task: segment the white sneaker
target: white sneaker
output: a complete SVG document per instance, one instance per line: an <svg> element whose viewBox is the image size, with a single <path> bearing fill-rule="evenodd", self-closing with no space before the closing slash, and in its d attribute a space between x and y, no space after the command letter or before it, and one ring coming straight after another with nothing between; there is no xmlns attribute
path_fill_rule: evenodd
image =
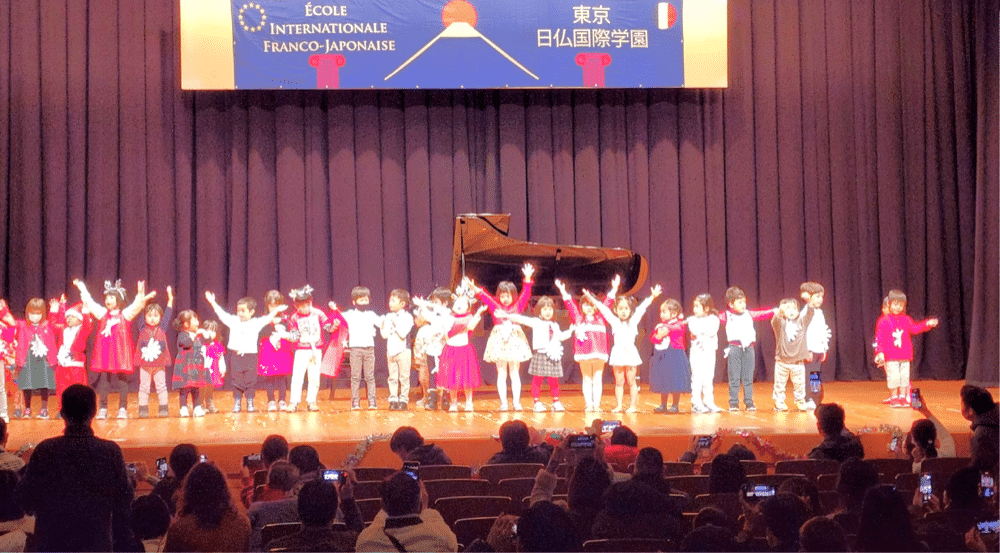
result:
<svg viewBox="0 0 1000 553"><path fill-rule="evenodd" d="M564 407L559 400L557 400L553 403L552 408L552 410L558 412L565 412L565 408Z"/></svg>
<svg viewBox="0 0 1000 553"><path fill-rule="evenodd" d="M128 419L127 410L123 407L118 410L117 418L120 420L124 420Z"/></svg>
<svg viewBox="0 0 1000 553"><path fill-rule="evenodd" d="M547 411L547 410L543 403L539 401L535 401L534 404L533 411L536 412L543 412Z"/></svg>
<svg viewBox="0 0 1000 553"><path fill-rule="evenodd" d="M697 405L692 405L691 410L692 413L708 413L709 411L706 407L700 404L695 404Z"/></svg>
<svg viewBox="0 0 1000 553"><path fill-rule="evenodd" d="M194 417L201 417L205 416L206 412L204 408L200 405L194 407L193 412Z"/></svg>
<svg viewBox="0 0 1000 553"><path fill-rule="evenodd" d="M108 416L108 410L105 408L100 408L95 418L97 420L106 420Z"/></svg>
<svg viewBox="0 0 1000 553"><path fill-rule="evenodd" d="M277 403L274 401L269 401L267 407L267 411L270 412L274 412L278 410Z"/></svg>
<svg viewBox="0 0 1000 553"><path fill-rule="evenodd" d="M288 404L284 401L283 400L278 403L278 409L281 411L287 411Z"/></svg>
<svg viewBox="0 0 1000 553"><path fill-rule="evenodd" d="M189 410L187 406L182 406L179 412L179 416L183 418L186 418L190 416Z"/></svg>
<svg viewBox="0 0 1000 553"><path fill-rule="evenodd" d="M810 410L815 410L817 406L816 406L815 402L811 399L810 399L805 402L805 409Z"/></svg>
<svg viewBox="0 0 1000 553"><path fill-rule="evenodd" d="M509 406L507 402L501 402L499 409L500 412L505 412L509 411Z"/></svg>

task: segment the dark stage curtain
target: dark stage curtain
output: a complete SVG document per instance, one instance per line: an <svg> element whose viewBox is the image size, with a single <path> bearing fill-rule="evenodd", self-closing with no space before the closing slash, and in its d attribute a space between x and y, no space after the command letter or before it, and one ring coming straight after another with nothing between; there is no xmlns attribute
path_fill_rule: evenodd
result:
<svg viewBox="0 0 1000 553"><path fill-rule="evenodd" d="M688 307L693 295L710 291L719 306L728 284L746 288L751 305L773 305L809 278L827 285L825 311L835 333L825 379L880 380L884 374L870 362L872 336L882 298L891 287L906 290L913 317L940 316L942 326L919 339L914 377L998 382L998 0L729 0L730 87L724 90L332 91L180 92L177 3L158 0L17 0L0 6L0 170L6 179L0 194L5 221L0 226L0 291L19 311L30 296L60 294L80 275L95 289L105 278L146 279L157 289L173 283L179 292L178 308L208 309L199 293L211 288L231 307L240 296L313 284L318 299L346 304L356 283L371 287L378 306L395 286L423 294L449 278L454 215L469 212L511 212L514 238L551 243L625 247L648 256L653 281ZM760 325L762 360L774 345L768 326ZM758 377L769 378L770 361Z"/></svg>

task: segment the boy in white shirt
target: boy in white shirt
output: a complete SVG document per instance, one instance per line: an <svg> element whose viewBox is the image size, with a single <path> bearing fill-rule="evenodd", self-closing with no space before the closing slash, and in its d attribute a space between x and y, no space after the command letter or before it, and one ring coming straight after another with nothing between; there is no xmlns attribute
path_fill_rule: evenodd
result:
<svg viewBox="0 0 1000 553"><path fill-rule="evenodd" d="M806 282L800 285L800 295L805 304L803 310L811 307L814 315L806 329L806 346L812 356L805 364L805 370L807 375L806 388L806 408L812 410L822 401L823 397L821 370L821 365L826 359L829 348L832 332L825 319L823 312L820 308L824 301L825 288L817 282Z"/></svg>
<svg viewBox="0 0 1000 553"><path fill-rule="evenodd" d="M363 374L366 382L369 409L377 409L375 380L374 375L375 362L374 351L374 340L376 332L381 326L381 317L369 309L370 303L370 291L367 287L357 286L352 290L351 295L354 308L341 313L348 324L348 347L350 351L352 411L360 409L360 382ZM331 310L338 311L336 304L330 301Z"/></svg>
<svg viewBox="0 0 1000 553"><path fill-rule="evenodd" d="M212 307L220 321L230 329L228 342L231 358L228 364L231 368L229 372L229 379L233 386L234 405L232 409L233 414L240 412L242 399L246 396L246 411L250 413L255 412L254 402L257 380L258 350L258 337L263 328L271 322L275 315L287 309L286 305L276 306L274 310L254 319L256 300L251 297L241 298L236 305L236 315L229 314L217 303L215 293L206 290L205 298Z"/></svg>
<svg viewBox="0 0 1000 553"><path fill-rule="evenodd" d="M388 370L389 410L407 410L409 397L411 364L412 356L408 341L410 332L414 325L414 318L407 310L410 300L409 292L402 289L395 289L390 293L388 304L390 312L383 316L380 331L382 337L386 340Z"/></svg>

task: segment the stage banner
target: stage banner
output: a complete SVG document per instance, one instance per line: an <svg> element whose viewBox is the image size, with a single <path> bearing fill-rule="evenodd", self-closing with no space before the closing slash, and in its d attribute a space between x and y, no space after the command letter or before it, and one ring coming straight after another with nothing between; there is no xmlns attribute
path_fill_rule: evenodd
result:
<svg viewBox="0 0 1000 553"><path fill-rule="evenodd" d="M721 0L411 0L181 0L182 88L187 89L406 89L584 88L727 87L727 0Z"/></svg>

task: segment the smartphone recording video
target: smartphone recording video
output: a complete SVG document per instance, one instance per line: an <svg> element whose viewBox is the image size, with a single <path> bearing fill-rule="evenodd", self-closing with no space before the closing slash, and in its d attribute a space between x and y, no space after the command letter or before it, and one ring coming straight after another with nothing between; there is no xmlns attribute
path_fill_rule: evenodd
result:
<svg viewBox="0 0 1000 553"><path fill-rule="evenodd" d="M578 434L569 436L568 446L572 449L595 449L597 437L592 435Z"/></svg>
<svg viewBox="0 0 1000 553"><path fill-rule="evenodd" d="M166 457L161 457L156 460L157 473L159 478L162 479L166 477L168 472L169 468Z"/></svg>
<svg viewBox="0 0 1000 553"><path fill-rule="evenodd" d="M617 420L612 420L608 421L603 421L602 425L601 434L607 434L612 433L615 429L621 426L621 421Z"/></svg>
<svg viewBox="0 0 1000 553"><path fill-rule="evenodd" d="M922 408L922 397L919 388L911 388L910 395L910 401L912 408L917 409Z"/></svg>
<svg viewBox="0 0 1000 553"><path fill-rule="evenodd" d="M403 465L402 471L408 475L415 480L419 480L419 469L420 463L415 461L405 461Z"/></svg>
<svg viewBox="0 0 1000 553"><path fill-rule="evenodd" d="M931 473L923 473L920 478L919 485L919 490L922 495L922 499L925 504L928 501L933 492L932 477Z"/></svg>
<svg viewBox="0 0 1000 553"><path fill-rule="evenodd" d="M341 470L330 469L323 472L323 480L334 483L339 483L343 480L344 476Z"/></svg>
<svg viewBox="0 0 1000 553"><path fill-rule="evenodd" d="M757 502L764 498L775 496L776 491L775 487L771 485L761 484L749 484L744 485L744 496L747 501L752 503Z"/></svg>
<svg viewBox="0 0 1000 553"><path fill-rule="evenodd" d="M697 444L698 449L710 449L712 442L712 437L707 435L705 436L699 436Z"/></svg>

